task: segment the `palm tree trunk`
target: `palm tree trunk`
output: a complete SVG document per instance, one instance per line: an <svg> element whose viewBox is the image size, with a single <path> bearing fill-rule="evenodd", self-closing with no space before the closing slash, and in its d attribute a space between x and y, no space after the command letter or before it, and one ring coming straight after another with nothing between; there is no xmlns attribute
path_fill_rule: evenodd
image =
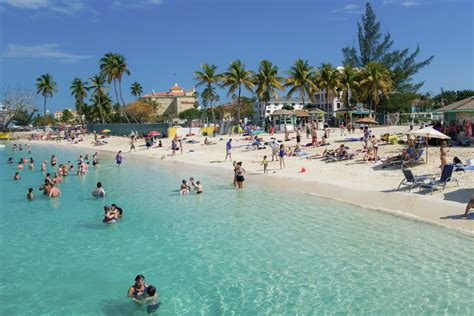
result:
<svg viewBox="0 0 474 316"><path fill-rule="evenodd" d="M102 107L100 99L100 95L98 95L98 105L99 115L101 119L102 124L105 124L106 123L104 117L102 109Z"/></svg>
<svg viewBox="0 0 474 316"><path fill-rule="evenodd" d="M241 86L239 83L238 98L238 123L240 127L240 120L241 116L239 115L241 115L240 110L240 100L241 90Z"/></svg>
<svg viewBox="0 0 474 316"><path fill-rule="evenodd" d="M44 121L44 129L46 132L46 124L47 126L46 121L46 103L47 97L45 94L44 101L44 119L43 117Z"/></svg>
<svg viewBox="0 0 474 316"><path fill-rule="evenodd" d="M125 116L128 122L129 125L130 123L130 122L127 116L125 108L125 103L123 99L121 85L121 80L119 80L119 93L121 101L122 101L123 109ZM135 123L139 123L137 119L130 113L130 114L135 122Z"/></svg>
<svg viewBox="0 0 474 316"><path fill-rule="evenodd" d="M78 112L80 118L80 122L83 129L84 128L84 124L82 116L82 113L83 111L81 103L79 101L75 101L79 103L79 105L80 113L78 110L79 114Z"/></svg>
<svg viewBox="0 0 474 316"><path fill-rule="evenodd" d="M211 108L211 112L213 120L213 126L215 129L215 117L214 110L212 104L212 96L209 96L209 101L208 99L209 105ZM212 88L210 83L208 86L208 90L211 91L212 91Z"/></svg>
<svg viewBox="0 0 474 316"><path fill-rule="evenodd" d="M116 79L113 80L114 84L114 87L117 103L120 105L119 95L117 89L116 83ZM120 106L122 114L123 114L126 119L128 123L129 125L130 123L130 122L127 115L126 114L124 108L121 106Z"/></svg>

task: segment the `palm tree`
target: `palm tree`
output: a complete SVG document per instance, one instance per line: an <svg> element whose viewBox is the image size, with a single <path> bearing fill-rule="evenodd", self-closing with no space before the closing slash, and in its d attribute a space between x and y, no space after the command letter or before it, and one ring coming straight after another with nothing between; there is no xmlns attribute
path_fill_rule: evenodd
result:
<svg viewBox="0 0 474 316"><path fill-rule="evenodd" d="M310 97L318 88L315 83L314 76L315 76L314 69L307 61L301 59L297 59L294 64L287 73L288 73L288 77L285 82L284 86L290 88L286 96L289 97L297 91L302 99L303 107L305 107L305 96L307 93Z"/></svg>
<svg viewBox="0 0 474 316"><path fill-rule="evenodd" d="M196 86L206 86L205 90L202 94L203 98L209 106L210 106L214 125L215 127L215 117L214 110L211 102L219 97L215 94L215 90L213 85L218 83L222 79L222 75L217 73L217 66L213 64L211 65L204 63L201 67L202 71L195 71L195 80L198 82Z"/></svg>
<svg viewBox="0 0 474 316"><path fill-rule="evenodd" d="M131 86L131 94L135 96L138 99L141 95L143 93L143 89L141 85L137 82L133 82Z"/></svg>
<svg viewBox="0 0 474 316"><path fill-rule="evenodd" d="M104 75L101 73L97 75L96 75L91 78L90 78L92 91L91 96L96 102L96 106L102 123L105 123L105 118L103 106L102 107L101 101L107 95L106 90L109 87L105 86L105 79Z"/></svg>
<svg viewBox="0 0 474 316"><path fill-rule="evenodd" d="M52 76L48 73L46 73L37 78L36 86L37 88L37 94L41 94L44 98L44 117L46 120L46 106L47 98L53 96L53 94L57 92L57 85Z"/></svg>
<svg viewBox="0 0 474 316"><path fill-rule="evenodd" d="M342 98L344 107L349 108L350 106L350 100L351 96L358 99L359 91L359 74L357 70L349 65L345 65L343 69L340 73L340 79L339 77L340 84L340 88L342 92Z"/></svg>
<svg viewBox="0 0 474 316"><path fill-rule="evenodd" d="M256 94L259 100L264 103L268 102L272 96L278 98L277 90L283 90L283 84L284 78L279 76L278 75L279 68L273 65L270 61L266 60L262 60L260 63L260 67L258 73L256 73L254 77L254 81L256 85Z"/></svg>
<svg viewBox="0 0 474 316"><path fill-rule="evenodd" d="M222 87L228 87L228 96L238 90L237 98L238 122L240 122L240 113L241 93L242 85L251 92L253 92L254 85L253 78L253 72L245 69L245 65L239 60L235 60L237 61L232 62L227 71L223 75L222 80Z"/></svg>
<svg viewBox="0 0 474 316"><path fill-rule="evenodd" d="M339 75L339 71L335 68L329 63L323 63L320 69L316 78L317 84L320 89L324 89L325 93L326 100L328 104L332 104L334 97L338 94L338 90L340 87Z"/></svg>
<svg viewBox="0 0 474 316"><path fill-rule="evenodd" d="M363 79L359 82L361 87L363 96L370 100L370 109L374 108L373 109L376 115L377 106L380 101L380 96L388 97L389 93L392 89L393 85L390 72L383 64L376 62L370 62L365 65L362 74Z"/></svg>
<svg viewBox="0 0 474 316"><path fill-rule="evenodd" d="M124 108L125 107L125 103L122 96L121 81L124 74L130 75L130 71L128 69L126 64L125 59L122 55L116 54L109 52L102 57L100 61L100 66L101 72L106 76L107 82L110 84L113 80L115 93L116 94L117 102L119 102L119 94L117 91L117 87L116 83L118 80L119 84L120 98L123 107L122 111L128 123L130 122Z"/></svg>
<svg viewBox="0 0 474 316"><path fill-rule="evenodd" d="M79 114L82 127L83 125L84 127L83 115L85 114L84 105L84 100L87 96L88 91L89 89L87 80L83 82L80 78L74 78L74 79L70 88L71 90L71 95L75 96L76 104L76 109Z"/></svg>

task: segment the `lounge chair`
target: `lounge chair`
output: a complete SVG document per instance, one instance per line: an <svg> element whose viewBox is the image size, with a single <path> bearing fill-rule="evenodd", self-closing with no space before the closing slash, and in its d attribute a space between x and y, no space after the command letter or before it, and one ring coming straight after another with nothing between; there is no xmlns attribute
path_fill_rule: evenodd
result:
<svg viewBox="0 0 474 316"><path fill-rule="evenodd" d="M402 164L402 168L405 167L412 166L424 160L423 156L424 150L425 149L421 149L418 151L418 155L412 159L411 159L408 161L403 161Z"/></svg>
<svg viewBox="0 0 474 316"><path fill-rule="evenodd" d="M405 177L400 183L397 189L398 191L402 185L406 185L405 189L408 188L410 193L412 188L422 185L426 183L426 179L427 180L431 178L425 176L421 176L415 177L412 172L411 169L402 167L402 171Z"/></svg>
<svg viewBox="0 0 474 316"><path fill-rule="evenodd" d="M441 176L439 180L433 179L430 183L424 184L420 187L420 191L422 187L423 188L426 188L431 190L431 194L433 193L434 189L438 187L442 187L443 192L448 182L456 182L457 186L459 186L458 180L454 178L453 179L453 175L454 165L450 164L452 165L445 165L442 172Z"/></svg>

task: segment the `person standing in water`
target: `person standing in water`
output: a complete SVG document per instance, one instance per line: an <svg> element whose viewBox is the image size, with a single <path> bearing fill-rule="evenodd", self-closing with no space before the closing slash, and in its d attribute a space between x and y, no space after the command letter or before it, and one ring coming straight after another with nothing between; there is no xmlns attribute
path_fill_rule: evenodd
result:
<svg viewBox="0 0 474 316"><path fill-rule="evenodd" d="M243 188L244 176L246 172L246 171L242 166L242 162L238 162L237 164L236 175L236 180L237 186L239 189Z"/></svg>
<svg viewBox="0 0 474 316"><path fill-rule="evenodd" d="M225 162L227 159L228 156L229 158L229 160L232 161L231 151L232 149L232 139L230 138L226 144L226 151Z"/></svg>
<svg viewBox="0 0 474 316"><path fill-rule="evenodd" d="M33 192L33 188L29 188L28 190L27 199L29 200L33 200L34 198Z"/></svg>
<svg viewBox="0 0 474 316"><path fill-rule="evenodd" d="M121 154L122 152L123 151L119 151L116 156L115 159L118 166L120 166L122 162L123 158Z"/></svg>

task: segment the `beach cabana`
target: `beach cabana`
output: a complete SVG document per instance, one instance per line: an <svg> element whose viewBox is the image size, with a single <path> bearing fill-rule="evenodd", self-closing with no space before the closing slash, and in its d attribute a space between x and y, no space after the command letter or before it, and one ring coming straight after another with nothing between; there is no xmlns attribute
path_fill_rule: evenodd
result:
<svg viewBox="0 0 474 316"><path fill-rule="evenodd" d="M295 110L294 112L296 116L297 122L298 123L304 125L308 124L309 120L311 115L310 115L308 110Z"/></svg>
<svg viewBox="0 0 474 316"><path fill-rule="evenodd" d="M312 121L314 120L319 121L320 119L324 120L325 115L326 117L326 112L320 109L317 108L309 110L309 113Z"/></svg>
<svg viewBox="0 0 474 316"><path fill-rule="evenodd" d="M296 116L294 112L288 110L282 109L274 111L271 115L271 118L272 124L275 128L275 131L284 131L286 126L289 131L290 131L294 130L294 126L296 122Z"/></svg>
<svg viewBox="0 0 474 316"><path fill-rule="evenodd" d="M374 112L370 110L362 107L354 108L350 108L344 107L335 111L335 116L339 121L343 120L348 124L352 123L356 120L358 120L370 115Z"/></svg>

